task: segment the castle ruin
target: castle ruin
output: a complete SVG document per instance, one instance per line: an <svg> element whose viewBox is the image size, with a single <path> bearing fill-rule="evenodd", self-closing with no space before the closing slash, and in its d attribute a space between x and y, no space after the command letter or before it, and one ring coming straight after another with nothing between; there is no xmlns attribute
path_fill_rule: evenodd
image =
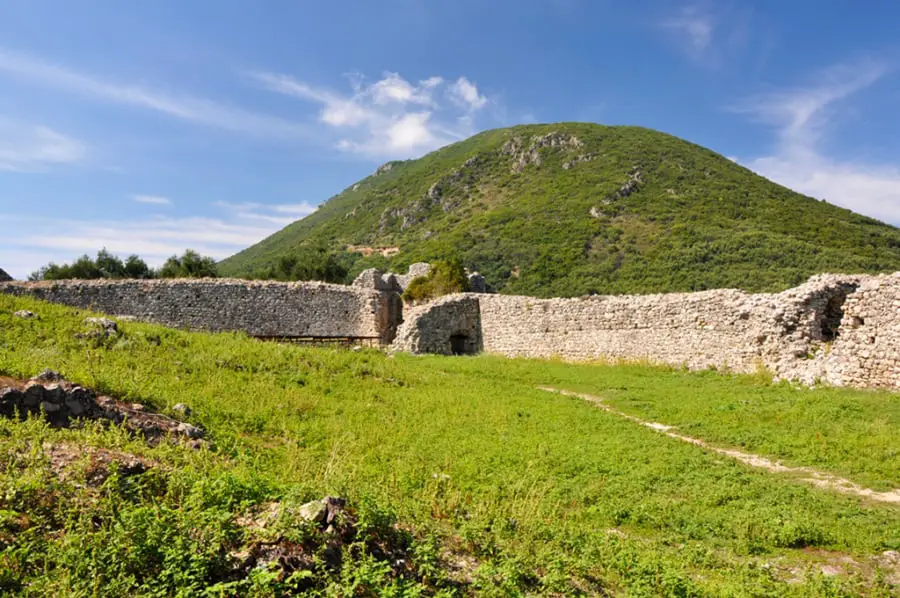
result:
<svg viewBox="0 0 900 598"><path fill-rule="evenodd" d="M820 275L799 286L780 293L754 294L728 289L688 293L548 299L480 293L450 295L421 306L403 306L399 278L372 270L365 272L350 286L308 282L290 283L220 279L172 280L2 282L0 292L22 295L120 316L125 315L174 327L214 331L239 330L260 338L352 339L412 353L469 354L484 352L514 357L557 358L576 361L603 360L639 360L693 369L716 368L745 373L767 370L779 379L865 388L900 389L900 272L887 275Z"/></svg>

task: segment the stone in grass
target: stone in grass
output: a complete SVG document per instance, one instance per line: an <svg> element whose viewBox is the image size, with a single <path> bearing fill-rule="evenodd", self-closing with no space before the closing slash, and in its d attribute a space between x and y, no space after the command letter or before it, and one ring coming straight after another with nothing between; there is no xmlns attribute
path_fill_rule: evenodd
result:
<svg viewBox="0 0 900 598"><path fill-rule="evenodd" d="M198 439L203 438L204 434L202 430L190 424L186 423L180 423L175 429L176 433L191 439Z"/></svg>
<svg viewBox="0 0 900 598"><path fill-rule="evenodd" d="M55 413L60 411L62 407L59 403L56 403L48 401L43 401L41 404L41 408L44 412L48 414Z"/></svg>
<svg viewBox="0 0 900 598"><path fill-rule="evenodd" d="M25 394L17 389L9 387L4 387L0 389L0 416L9 417L13 417L20 406L21 408Z"/></svg>
<svg viewBox="0 0 900 598"><path fill-rule="evenodd" d="M182 403L178 403L172 407L172 411L180 414L185 416L189 416L193 413L190 407Z"/></svg>
<svg viewBox="0 0 900 598"><path fill-rule="evenodd" d="M20 310L13 313L14 317L21 319L29 320L37 318L37 314L31 311L27 310Z"/></svg>
<svg viewBox="0 0 900 598"><path fill-rule="evenodd" d="M26 387L24 393L24 397L22 401L23 405L27 408L36 408L40 403L44 401L44 395L45 389L43 385L35 382L31 382Z"/></svg>
<svg viewBox="0 0 900 598"><path fill-rule="evenodd" d="M106 336L112 336L118 334L118 323L108 318L89 317L84 320L85 323L102 329Z"/></svg>
<svg viewBox="0 0 900 598"><path fill-rule="evenodd" d="M343 511L346 504L346 500L342 498L328 496L320 500L315 500L304 504L299 507L297 514L301 519L323 525L330 525L334 520L339 512Z"/></svg>
<svg viewBox="0 0 900 598"><path fill-rule="evenodd" d="M321 524L325 522L327 515L327 506L323 500L315 500L304 504L299 507L297 513L300 518L304 520Z"/></svg>
<svg viewBox="0 0 900 598"><path fill-rule="evenodd" d="M37 375L30 379L30 381L35 382L62 382L66 379L59 373L55 371L48 368L43 370Z"/></svg>

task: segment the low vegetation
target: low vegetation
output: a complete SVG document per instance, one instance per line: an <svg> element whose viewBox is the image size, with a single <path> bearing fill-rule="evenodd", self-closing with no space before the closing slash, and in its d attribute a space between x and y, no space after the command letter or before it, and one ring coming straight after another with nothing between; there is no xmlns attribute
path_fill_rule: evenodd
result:
<svg viewBox="0 0 900 598"><path fill-rule="evenodd" d="M282 259L297 259L318 247L347 268L347 282L367 266L401 272L411 263L461 257L462 265L485 276L488 284L501 292L545 297L700 290L727 287L756 291L782 291L820 272L862 273L900 270L900 229L786 189L709 150L666 134L637 127L611 127L581 123L521 126L484 132L415 160L394 162L325 202L316 212L219 264L223 276L253 276L276 269ZM354 247L400 247L390 258L346 251Z"/></svg>
<svg viewBox="0 0 900 598"><path fill-rule="evenodd" d="M642 366L582 365L491 357L423 357L263 343L238 334L189 333L135 322L120 322L117 336L84 336L85 311L0 295L0 374L23 380L49 367L81 385L202 426L209 442L197 448L170 441L153 446L117 427L49 428L40 421L0 420L0 593L11 595L111 595L272 596L300 592L322 596L379 595L394 596L451 595L892 596L900 583L892 551L900 551L900 507L816 487L794 477L753 468L622 419L583 400L537 390L543 385L596 394L621 410L661 422L718 445L741 447L787 463L819 468L880 489L900 488L900 401L892 394L833 389L808 390L753 377ZM348 523L324 529L293 515L303 503L329 495L346 498ZM104 476L92 475L100 451L134 456L147 465L143 474L112 464ZM59 469L58 453L67 449L79 455L70 469ZM13 317L19 309L36 313L32 320Z"/></svg>
<svg viewBox="0 0 900 598"><path fill-rule="evenodd" d="M428 274L414 278L409 284L403 294L403 300L410 302L426 302L438 297L454 293L469 291L468 279L464 268L458 260L449 261L438 261L433 264Z"/></svg>
<svg viewBox="0 0 900 598"><path fill-rule="evenodd" d="M187 250L180 256L171 256L157 271L151 268L137 255L130 255L124 260L103 248L98 252L95 259L85 254L72 263L59 265L52 262L28 276L31 281L77 279L87 280L94 279L140 279L163 278L205 278L217 276L217 268L215 260L210 257L205 257L192 250Z"/></svg>

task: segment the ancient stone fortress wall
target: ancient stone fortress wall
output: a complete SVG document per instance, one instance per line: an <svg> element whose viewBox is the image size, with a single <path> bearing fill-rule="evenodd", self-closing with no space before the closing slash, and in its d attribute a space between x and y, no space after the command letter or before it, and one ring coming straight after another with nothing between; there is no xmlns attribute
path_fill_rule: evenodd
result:
<svg viewBox="0 0 900 598"><path fill-rule="evenodd" d="M341 337L374 338L390 343L400 316L394 295L369 288L319 283L289 283L219 279L196 280L58 281L0 283L0 292L33 296L40 299L115 315L125 315L174 327L214 331L242 330L253 336L268 337Z"/></svg>
<svg viewBox="0 0 900 598"><path fill-rule="evenodd" d="M889 275L873 277L860 277L857 289L848 295L842 307L842 320L833 343L812 345L807 365L805 381L819 379L829 384L861 387L900 389L900 272Z"/></svg>
<svg viewBox="0 0 900 598"><path fill-rule="evenodd" d="M796 288L778 294L751 294L736 290L727 290L635 296L596 296L572 299L548 299L484 294L452 296L410 312L397 333L396 349L414 352L460 353L452 348L448 338L455 336L458 350L461 336L472 335L470 347L482 347L485 352L518 357L558 357L570 360L615 359L640 360L699 369L714 367L749 373L765 368L779 377L811 384L821 381L836 385L900 388L900 273L882 276L821 275Z"/></svg>
<svg viewBox="0 0 900 598"><path fill-rule="evenodd" d="M212 330L242 330L259 337L374 338L396 350L417 353L466 354L485 352L518 357L558 357L569 360L617 359L640 360L699 369L713 367L748 373L766 369L780 379L861 387L900 389L900 273L877 276L820 275L797 287L778 294L751 294L735 290L631 296L597 296L569 299L545 299L477 293L448 296L422 306L402 308L396 276L367 270L350 286L315 283L254 282L237 280L70 281L25 283L0 282L0 292L19 294L116 315L127 315L180 328Z"/></svg>

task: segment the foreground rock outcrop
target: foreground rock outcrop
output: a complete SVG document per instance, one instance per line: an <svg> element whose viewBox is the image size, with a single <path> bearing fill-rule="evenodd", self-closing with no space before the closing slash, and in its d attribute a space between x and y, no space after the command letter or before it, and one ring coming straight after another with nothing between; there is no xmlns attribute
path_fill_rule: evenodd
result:
<svg viewBox="0 0 900 598"><path fill-rule="evenodd" d="M163 438L180 438L196 442L204 437L204 433L200 428L148 410L143 404L123 402L71 383L54 371L46 370L40 374L24 382L8 378L0 378L0 416L11 418L15 417L42 416L54 427L68 427L81 420L102 420L114 424L122 425L128 429L141 434L153 444Z"/></svg>

